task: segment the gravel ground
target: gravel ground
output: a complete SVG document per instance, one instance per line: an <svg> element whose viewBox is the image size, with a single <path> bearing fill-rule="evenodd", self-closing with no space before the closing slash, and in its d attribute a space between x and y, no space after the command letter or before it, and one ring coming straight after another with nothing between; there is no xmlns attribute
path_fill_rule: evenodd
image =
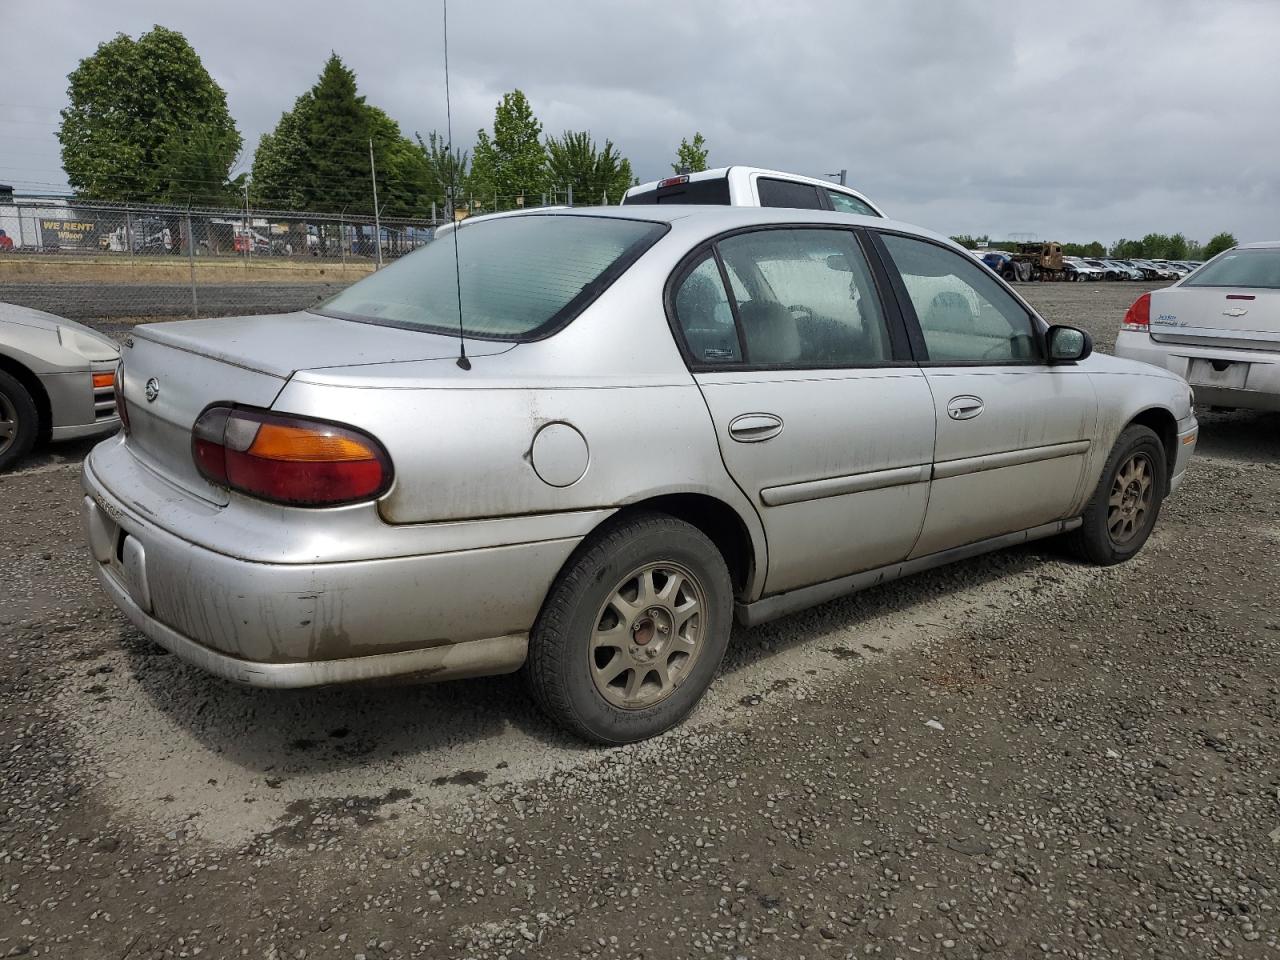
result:
<svg viewBox="0 0 1280 960"><path fill-rule="evenodd" d="M1280 610L1280 416L1204 413L1200 458L1137 561L1104 571L1069 563L1044 542L893 584L734 637L722 677L690 723L645 745L597 751L566 740L537 716L512 678L418 687L280 693L237 689L190 670L147 643L107 604L90 577L77 521L77 465L88 445L53 447L0 481L0 638L0 957L552 957L1253 957L1280 949ZM1024 286L1050 320L1087 326L1104 349L1138 284Z"/></svg>

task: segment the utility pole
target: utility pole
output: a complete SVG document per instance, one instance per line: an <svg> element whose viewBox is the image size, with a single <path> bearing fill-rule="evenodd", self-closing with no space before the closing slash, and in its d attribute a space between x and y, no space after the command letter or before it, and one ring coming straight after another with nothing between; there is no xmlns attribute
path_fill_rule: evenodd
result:
<svg viewBox="0 0 1280 960"><path fill-rule="evenodd" d="M381 232L376 183L376 171L372 139L369 138L369 151L371 167L371 176L374 212L375 218L375 242L377 253L376 257L378 269L382 266Z"/></svg>
<svg viewBox="0 0 1280 960"><path fill-rule="evenodd" d="M842 169L837 173L831 173L825 174L826 177L835 179L838 178L838 181L841 186L847 186L847 169Z"/></svg>

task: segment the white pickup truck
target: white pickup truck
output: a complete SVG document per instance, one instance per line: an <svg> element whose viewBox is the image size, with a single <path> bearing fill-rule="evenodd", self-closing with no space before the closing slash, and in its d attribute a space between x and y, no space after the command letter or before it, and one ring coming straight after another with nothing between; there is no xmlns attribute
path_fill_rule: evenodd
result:
<svg viewBox="0 0 1280 960"><path fill-rule="evenodd" d="M678 175L632 187L622 198L621 204L685 204L772 207L831 210L868 216L885 217L884 213L864 195L848 187L817 178L747 166L730 166L693 173Z"/></svg>

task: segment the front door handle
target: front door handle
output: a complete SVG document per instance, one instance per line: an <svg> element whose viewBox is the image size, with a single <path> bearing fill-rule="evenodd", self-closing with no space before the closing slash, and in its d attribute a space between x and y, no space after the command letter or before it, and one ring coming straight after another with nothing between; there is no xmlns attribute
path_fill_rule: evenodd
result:
<svg viewBox="0 0 1280 960"><path fill-rule="evenodd" d="M948 404L947 411L950 418L954 420L963 420L972 419L980 415L985 408L983 399L975 396L965 395L953 398Z"/></svg>
<svg viewBox="0 0 1280 960"><path fill-rule="evenodd" d="M781 418L767 413L742 414L730 422L728 432L733 439L740 442L751 443L769 440L782 432L783 422Z"/></svg>

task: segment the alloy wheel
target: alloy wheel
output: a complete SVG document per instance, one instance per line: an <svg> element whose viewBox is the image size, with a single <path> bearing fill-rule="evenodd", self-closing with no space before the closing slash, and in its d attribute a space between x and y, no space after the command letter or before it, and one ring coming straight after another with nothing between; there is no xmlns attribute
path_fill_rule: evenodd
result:
<svg viewBox="0 0 1280 960"><path fill-rule="evenodd" d="M597 690L612 706L634 710L649 708L667 698L687 678L702 649L704 614L707 604L704 588L690 570L665 560L643 564L620 581L599 610L590 639L590 671Z"/></svg>
<svg viewBox="0 0 1280 960"><path fill-rule="evenodd" d="M17 440L19 424L16 406L7 394L0 392L0 454L5 453Z"/></svg>
<svg viewBox="0 0 1280 960"><path fill-rule="evenodd" d="M1143 530L1154 499L1155 481L1152 461L1147 454L1140 452L1132 454L1117 472L1113 481L1109 502L1107 525L1112 542L1119 547L1128 543Z"/></svg>

